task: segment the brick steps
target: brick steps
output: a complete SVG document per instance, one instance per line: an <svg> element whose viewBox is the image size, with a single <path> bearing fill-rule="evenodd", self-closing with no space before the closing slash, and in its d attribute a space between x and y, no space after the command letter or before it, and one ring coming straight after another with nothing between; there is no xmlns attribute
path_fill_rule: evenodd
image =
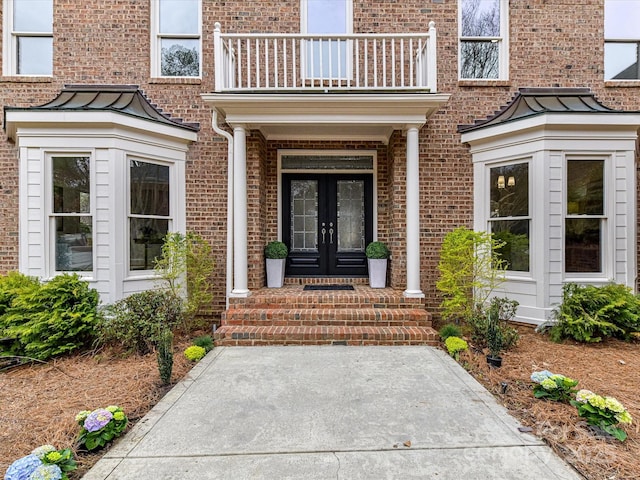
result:
<svg viewBox="0 0 640 480"><path fill-rule="evenodd" d="M430 316L425 309L393 308L289 308L285 309L279 308L235 308L222 313L222 325L252 325L267 326L271 325L310 326L334 325L339 326L351 325L356 326L431 326Z"/></svg>
<svg viewBox="0 0 640 480"><path fill-rule="evenodd" d="M414 345L437 344L438 334L431 326L431 317L424 305L424 298L404 298L402 291L391 289L372 289L367 285L355 283L353 291L333 290L318 290L304 291L302 285L290 284L278 289L262 289L255 291L248 298L231 298L228 310L222 314L220 326L214 334L215 344L223 346L274 345L316 345L327 344L350 345Z"/></svg>
<svg viewBox="0 0 640 480"><path fill-rule="evenodd" d="M413 327L397 326L391 327L357 326L253 326L224 325L215 331L216 344L222 346L250 346L279 344L284 345L320 345L325 344L332 345L435 345L438 341L438 336L436 331L430 327Z"/></svg>

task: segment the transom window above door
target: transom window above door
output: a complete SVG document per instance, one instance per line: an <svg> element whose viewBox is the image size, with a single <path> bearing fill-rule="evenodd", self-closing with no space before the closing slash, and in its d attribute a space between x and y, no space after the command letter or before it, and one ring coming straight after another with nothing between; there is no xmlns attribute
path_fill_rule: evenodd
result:
<svg viewBox="0 0 640 480"><path fill-rule="evenodd" d="M352 0L301 0L301 32L306 34L333 35L333 39L320 38L307 43L304 50L305 60L304 75L308 78L347 78L350 74L350 56L349 52L350 42L346 39L335 39L336 34L349 34L353 32L353 13Z"/></svg>

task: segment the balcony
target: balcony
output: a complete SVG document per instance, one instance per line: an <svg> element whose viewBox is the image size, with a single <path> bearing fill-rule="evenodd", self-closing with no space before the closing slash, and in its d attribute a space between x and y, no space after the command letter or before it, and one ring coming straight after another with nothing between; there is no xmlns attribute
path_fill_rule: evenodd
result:
<svg viewBox="0 0 640 480"><path fill-rule="evenodd" d="M436 31L434 22L430 22L428 33L324 35L312 34L256 34L222 33L220 24L216 23L214 32L215 72L215 92L315 92L364 91L414 92L437 93Z"/></svg>

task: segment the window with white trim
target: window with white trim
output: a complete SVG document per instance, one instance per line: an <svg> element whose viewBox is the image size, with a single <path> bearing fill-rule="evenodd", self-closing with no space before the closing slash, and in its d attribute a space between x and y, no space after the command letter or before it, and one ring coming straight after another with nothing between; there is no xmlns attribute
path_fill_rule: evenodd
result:
<svg viewBox="0 0 640 480"><path fill-rule="evenodd" d="M506 263L507 270L511 271L528 272L530 268L530 229L531 221L529 201L529 162L522 162L490 168L489 180L490 184L489 192L490 198L489 230L497 240L503 243L499 251L501 257Z"/></svg>
<svg viewBox="0 0 640 480"><path fill-rule="evenodd" d="M152 77L200 77L202 68L201 61L201 0L151 0L152 10Z"/></svg>
<svg viewBox="0 0 640 480"><path fill-rule="evenodd" d="M167 165L134 159L129 159L129 191L130 195L129 210L129 267L130 271L141 270L153 270L155 263L155 259L161 256L164 238L172 227L172 220L170 204L170 167Z"/></svg>
<svg viewBox="0 0 640 480"><path fill-rule="evenodd" d="M604 67L606 80L640 80L640 31L637 26L640 18L640 0L605 0L604 29L605 38Z"/></svg>
<svg viewBox="0 0 640 480"><path fill-rule="evenodd" d="M353 33L353 11L352 0L301 0L301 33L306 34L333 34L337 35ZM350 73L350 61L349 42L345 39L340 40L320 39L307 42L304 50L305 60L305 66L304 70L306 78L335 79L343 79L348 77Z"/></svg>
<svg viewBox="0 0 640 480"><path fill-rule="evenodd" d="M568 159L567 166L566 204L565 229L565 273L603 273L603 242L605 225L605 160Z"/></svg>
<svg viewBox="0 0 640 480"><path fill-rule="evenodd" d="M53 270L57 272L93 272L93 222L91 192L91 160L89 155L56 155L49 156L51 191L50 228L53 239L53 251L51 256L53 260Z"/></svg>
<svg viewBox="0 0 640 480"><path fill-rule="evenodd" d="M508 0L459 0L458 6L459 12L459 79L508 79Z"/></svg>
<svg viewBox="0 0 640 480"><path fill-rule="evenodd" d="M4 0L3 6L4 18L3 59L3 75L52 76L53 62L53 0Z"/></svg>

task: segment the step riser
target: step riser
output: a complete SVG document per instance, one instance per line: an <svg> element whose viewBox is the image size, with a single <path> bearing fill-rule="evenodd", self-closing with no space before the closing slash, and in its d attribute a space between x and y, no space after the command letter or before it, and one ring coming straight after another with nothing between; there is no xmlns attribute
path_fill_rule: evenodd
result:
<svg viewBox="0 0 640 480"><path fill-rule="evenodd" d="M401 299L392 301L373 301L370 299L363 300L353 299L329 299L321 298L315 299L311 298L307 299L291 299L288 301L284 298L281 299L275 298L268 301L259 300L255 300L248 298L240 302L234 301L230 301L229 310L250 308L253 309L276 309L284 307L294 309L335 308L352 308L356 309L367 308L376 308L380 309L391 308L409 309L424 308L421 302L407 302Z"/></svg>
<svg viewBox="0 0 640 480"><path fill-rule="evenodd" d="M263 326L274 325L287 326L342 325L365 326L418 326L431 327L430 317L426 311L414 310L349 310L345 311L323 310L238 310L222 313L222 325L259 325Z"/></svg>
<svg viewBox="0 0 640 480"><path fill-rule="evenodd" d="M280 345L284 346L323 345L333 346L337 345L354 346L407 346L414 345L437 346L438 340L401 340L395 341L379 340L306 340L302 341L294 340L276 340L272 339L256 340L237 340L225 339L215 342L216 346L267 346Z"/></svg>

